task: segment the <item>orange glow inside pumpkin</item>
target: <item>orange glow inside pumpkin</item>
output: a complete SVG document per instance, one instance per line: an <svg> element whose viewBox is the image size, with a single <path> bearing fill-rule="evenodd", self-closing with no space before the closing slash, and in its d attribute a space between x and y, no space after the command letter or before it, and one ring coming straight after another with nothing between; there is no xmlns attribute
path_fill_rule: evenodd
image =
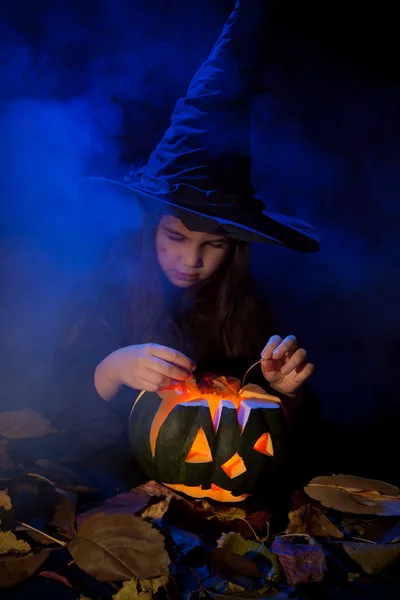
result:
<svg viewBox="0 0 400 600"><path fill-rule="evenodd" d="M250 494L243 494L239 496L235 496L228 490L226 490L212 483L210 489L204 489L200 486L187 486L183 484L176 484L164 483L165 486L173 490L198 499L201 498L210 498L210 499L225 503L237 502L241 502L247 498Z"/></svg>
<svg viewBox="0 0 400 600"><path fill-rule="evenodd" d="M232 479L242 474L247 470L243 460L237 452L228 460L224 464L220 466L226 474Z"/></svg>
<svg viewBox="0 0 400 600"><path fill-rule="evenodd" d="M186 462L191 463L204 463L213 461L212 453L205 434L203 429L200 428L190 449L188 453L186 458Z"/></svg>
<svg viewBox="0 0 400 600"><path fill-rule="evenodd" d="M272 439L269 433L265 432L267 433L263 433L253 446L253 449L259 452L269 456L273 456L274 452L273 451Z"/></svg>

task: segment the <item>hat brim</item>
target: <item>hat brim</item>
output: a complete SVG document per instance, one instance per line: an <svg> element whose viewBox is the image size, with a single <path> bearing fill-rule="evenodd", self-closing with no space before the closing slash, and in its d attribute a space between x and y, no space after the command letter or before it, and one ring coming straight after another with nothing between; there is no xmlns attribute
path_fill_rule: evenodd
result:
<svg viewBox="0 0 400 600"><path fill-rule="evenodd" d="M83 179L85 190L100 193L108 189L112 193L122 194L128 198L135 197L144 209L153 209L163 212L170 208L177 217L181 219L190 230L212 232L217 230L222 234L237 240L252 242L270 243L288 247L301 252L314 253L319 251L319 238L316 230L307 223L284 214L266 211L256 214L241 210L239 216L235 214L233 220L205 211L198 211L180 204L174 201L173 194L164 192L154 192L139 185L127 185L119 181L102 177L89 176Z"/></svg>

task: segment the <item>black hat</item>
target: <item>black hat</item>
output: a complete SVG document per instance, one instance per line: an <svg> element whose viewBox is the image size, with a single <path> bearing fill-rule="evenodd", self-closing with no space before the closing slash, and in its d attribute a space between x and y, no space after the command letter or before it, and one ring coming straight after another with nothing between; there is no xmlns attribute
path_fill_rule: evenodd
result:
<svg viewBox="0 0 400 600"><path fill-rule="evenodd" d="M178 100L171 119L171 124L144 167L128 174L122 182L98 177L85 178L92 185L107 186L136 198L147 209L169 212L177 216L191 230L214 232L240 240L266 242L283 245L304 252L317 252L319 248L318 234L312 226L293 217L268 211L265 202L256 196L251 181L251 146L249 108L259 61L266 0L239 0L224 27L223 31L207 59L198 70L190 84L185 97Z"/></svg>

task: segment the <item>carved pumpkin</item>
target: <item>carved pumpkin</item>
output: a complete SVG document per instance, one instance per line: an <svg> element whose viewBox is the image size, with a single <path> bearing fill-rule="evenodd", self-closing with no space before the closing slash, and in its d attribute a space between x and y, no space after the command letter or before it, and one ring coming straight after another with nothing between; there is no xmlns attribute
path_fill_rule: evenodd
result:
<svg viewBox="0 0 400 600"><path fill-rule="evenodd" d="M205 376L202 382L177 385L158 393L142 392L138 397L132 409L129 424L129 435L134 457L147 476L175 490L196 498L206 497L223 502L240 502L250 495L256 483L264 476L272 477L284 466L287 442L287 423L279 399L266 393L262 388L251 384L241 389L239 380L222 377Z"/></svg>

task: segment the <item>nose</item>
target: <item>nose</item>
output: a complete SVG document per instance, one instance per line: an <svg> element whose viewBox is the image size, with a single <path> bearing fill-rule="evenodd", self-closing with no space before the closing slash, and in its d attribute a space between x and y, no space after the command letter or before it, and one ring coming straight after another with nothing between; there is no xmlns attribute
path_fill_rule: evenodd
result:
<svg viewBox="0 0 400 600"><path fill-rule="evenodd" d="M198 269L203 266L203 262L202 251L200 247L194 244L189 247L186 247L184 253L182 257L182 261L185 267L191 269Z"/></svg>

